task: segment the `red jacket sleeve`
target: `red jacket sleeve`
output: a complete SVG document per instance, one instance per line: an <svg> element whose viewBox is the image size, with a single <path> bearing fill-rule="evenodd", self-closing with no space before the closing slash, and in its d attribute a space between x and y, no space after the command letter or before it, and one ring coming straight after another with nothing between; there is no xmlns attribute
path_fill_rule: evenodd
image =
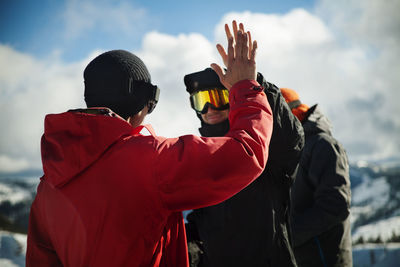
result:
<svg viewBox="0 0 400 267"><path fill-rule="evenodd" d="M272 130L272 113L266 97L258 83L254 81L244 80L234 85L230 92L230 130L225 137L211 137L207 138L190 135L184 136L178 138L164 139L157 144L157 154L155 158L156 163L153 174L163 203L169 210L188 210L216 204L229 198L244 188L261 174L267 161L267 152Z"/></svg>

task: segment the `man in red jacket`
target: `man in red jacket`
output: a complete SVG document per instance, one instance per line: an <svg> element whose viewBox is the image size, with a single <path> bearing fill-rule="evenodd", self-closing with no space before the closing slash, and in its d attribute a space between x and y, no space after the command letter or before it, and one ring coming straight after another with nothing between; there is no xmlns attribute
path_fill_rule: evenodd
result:
<svg viewBox="0 0 400 267"><path fill-rule="evenodd" d="M150 76L144 63L136 56L126 51L120 50L109 51L95 58L85 69L85 100L89 108L69 111L64 113L47 115L45 121L45 130L42 140L42 156L44 175L41 179L30 215L26 266L188 266L185 230L181 211L214 205L230 197L251 183L264 169L267 159L267 150L272 130L272 119L271 110L262 88L256 81L256 67L255 60L256 42L249 44L247 32L239 31L236 44L231 36L229 27L225 25L228 38L228 53L219 49L221 56L229 58L225 73L219 65L211 64L221 81L230 91L230 130L225 137L205 138L190 135L173 138L157 137L149 127L150 135L141 135L143 118L153 110L158 98L158 89L150 83Z"/></svg>

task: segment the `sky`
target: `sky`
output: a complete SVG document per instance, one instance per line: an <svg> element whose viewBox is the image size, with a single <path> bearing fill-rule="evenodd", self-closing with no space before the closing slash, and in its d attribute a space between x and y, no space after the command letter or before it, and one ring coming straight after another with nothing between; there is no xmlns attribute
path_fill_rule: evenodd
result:
<svg viewBox="0 0 400 267"><path fill-rule="evenodd" d="M183 81L184 74L202 70L212 63L223 64L214 45L218 43L226 45L224 25L234 19L244 24L258 42L257 69L269 81L280 87L292 88L298 92L302 101L310 106L318 103L333 125L333 135L345 146L350 162L400 159L400 90L400 17L397 13L400 8L400 0L299 0L279 1L261 0L235 1L139 1L73 0L57 1L1 0L0 5L0 126L0 173L16 173L41 169L40 148L40 139L43 132L43 121L46 114L63 112L69 109L84 107L83 94L83 70L92 59L103 52L114 49L124 49L136 54L144 61L152 76L152 83L158 85L161 90L159 103L154 111L146 118L145 123L151 124L158 135L173 137L186 134L197 134L200 123L190 105Z"/></svg>

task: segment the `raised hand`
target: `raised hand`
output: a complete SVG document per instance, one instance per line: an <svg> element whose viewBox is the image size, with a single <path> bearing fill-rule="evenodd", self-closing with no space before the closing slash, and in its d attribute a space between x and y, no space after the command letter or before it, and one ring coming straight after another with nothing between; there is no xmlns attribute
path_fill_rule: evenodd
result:
<svg viewBox="0 0 400 267"><path fill-rule="evenodd" d="M221 44L217 44L217 49L226 67L226 72L224 73L223 69L218 64L211 64L211 66L220 78L222 84L229 90L236 82L247 79L252 80L256 80L256 65L255 58L257 46L257 41L252 42L250 32L245 33L243 23L239 23L239 30L236 21L233 21L232 24L234 36L232 35L228 25L225 23L225 30L228 41L228 52L227 54Z"/></svg>
<svg viewBox="0 0 400 267"><path fill-rule="evenodd" d="M222 45L218 44L217 45L217 49L219 52L223 60L225 66L227 66L227 61L228 57L226 52ZM237 40L237 35L238 29L237 22L234 20L232 23L233 34L234 38L234 44ZM248 36L249 54L249 59L251 55L252 54L250 54L253 48L252 47L253 45L251 37L251 34L248 30L247 32ZM232 35L228 26L228 25L225 24L225 31L228 41ZM245 26L241 23L240 22L239 27L243 32L245 32L244 27Z"/></svg>

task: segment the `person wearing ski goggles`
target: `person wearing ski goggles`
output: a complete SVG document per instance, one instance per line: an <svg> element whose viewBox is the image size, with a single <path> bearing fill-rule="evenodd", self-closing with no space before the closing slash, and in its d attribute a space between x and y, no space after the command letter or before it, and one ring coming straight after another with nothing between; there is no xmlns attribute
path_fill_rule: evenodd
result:
<svg viewBox="0 0 400 267"><path fill-rule="evenodd" d="M222 136L229 130L229 122L228 118L229 110L229 92L221 83L216 73L210 68L206 68L205 70L198 72L186 75L184 79L187 91L190 95L190 100L191 106L195 111L201 122L201 127L199 130L203 136Z"/></svg>
<svg viewBox="0 0 400 267"><path fill-rule="evenodd" d="M296 266L295 260L289 239L288 230L289 224L286 213L288 209L288 197L295 172L304 142L302 127L300 123L291 112L278 87L266 81L261 73L257 73L257 80L264 90L273 111L274 123L274 130L271 140L271 148L268 152L271 159L266 169L256 181L230 199L216 205L193 210L187 214L185 227L188 245L188 252L191 266ZM203 137L224 136L229 130L229 124L228 115L230 107L228 90L221 83L218 76L214 70L208 68L202 71L188 74L184 77L186 90L190 95L190 103L201 122L200 132ZM229 159L227 158L227 168L229 168ZM276 238L262 238L276 236ZM279 228L273 227L280 224Z"/></svg>

